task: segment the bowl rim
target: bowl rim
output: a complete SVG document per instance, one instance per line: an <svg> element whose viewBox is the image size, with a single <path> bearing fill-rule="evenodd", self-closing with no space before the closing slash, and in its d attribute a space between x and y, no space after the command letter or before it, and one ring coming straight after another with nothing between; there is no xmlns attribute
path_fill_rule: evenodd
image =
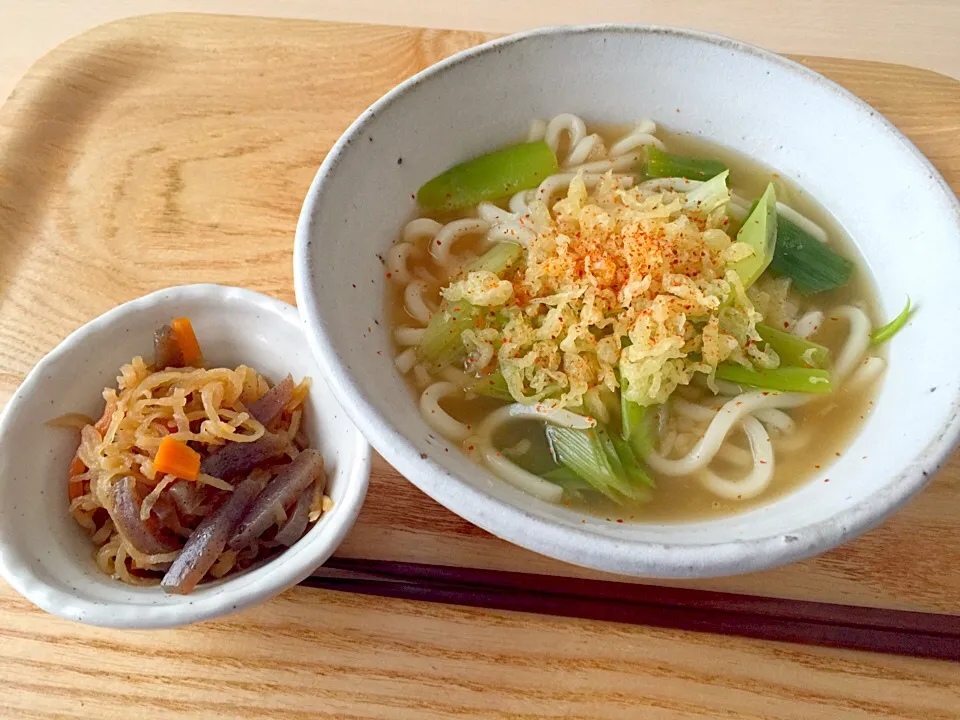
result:
<svg viewBox="0 0 960 720"><path fill-rule="evenodd" d="M50 585L27 564L17 561L9 550L4 530L0 527L0 576L23 596L45 611L67 619L103 627L134 629L167 628L188 624L228 614L258 603L303 580L326 560L341 543L357 518L368 488L372 449L358 428L353 446L344 456L351 458L347 474L347 491L338 505L338 512L331 515L323 536L298 548L296 544L258 569L264 572L253 584L246 573L220 582L215 593L202 596L186 595L187 601L168 604L136 604L108 601L92 602ZM43 376L64 359L80 344L100 334L109 334L117 322L164 303L183 300L221 305L241 303L257 308L267 318L278 318L304 331L297 309L288 303L248 289L215 284L193 284L168 287L118 305L74 330L34 366L16 390L0 416L0 446L12 426L19 407L31 401ZM318 407L318 413L331 414L340 410L335 403ZM314 355L309 357L317 367L317 380L322 382L326 379Z"/></svg>
<svg viewBox="0 0 960 720"><path fill-rule="evenodd" d="M414 87L465 62L535 38L592 34L668 35L737 52L777 66L807 82L821 86L858 111L867 114L905 148L939 185L952 204L955 224L960 225L960 202L938 170L888 119L850 91L804 65L757 46L717 34L662 25L607 23L539 28L502 37L456 53L405 80L377 100L350 125L323 160L306 195L297 226L294 247L294 278L297 303L311 348L329 380L332 389L359 428L379 452L411 482L447 508L490 533L519 546L573 564L614 573L651 578L707 578L762 570L803 559L841 544L874 527L916 495L948 459L960 439L960 388L956 389L948 420L914 460L864 503L790 531L754 539L694 544L661 543L618 539L537 517L464 481L420 453L404 435L380 417L333 344L311 286L313 263L309 252L314 213L325 183L333 175L347 148L377 115ZM459 491L450 493L442 487L453 480Z"/></svg>

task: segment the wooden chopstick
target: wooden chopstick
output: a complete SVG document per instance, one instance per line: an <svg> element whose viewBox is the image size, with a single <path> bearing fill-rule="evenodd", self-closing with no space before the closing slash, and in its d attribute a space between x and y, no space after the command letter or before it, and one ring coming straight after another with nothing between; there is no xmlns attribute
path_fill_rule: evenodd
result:
<svg viewBox="0 0 960 720"><path fill-rule="evenodd" d="M960 661L960 616L884 609L617 582L480 569L342 558L332 558L303 584L313 587L388 597L653 626L771 640Z"/></svg>

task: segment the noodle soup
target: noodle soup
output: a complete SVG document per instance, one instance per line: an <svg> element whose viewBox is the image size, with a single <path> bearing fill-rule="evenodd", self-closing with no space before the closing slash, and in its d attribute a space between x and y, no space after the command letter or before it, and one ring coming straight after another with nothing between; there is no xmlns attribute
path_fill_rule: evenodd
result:
<svg viewBox="0 0 960 720"><path fill-rule="evenodd" d="M842 453L868 413L885 364L881 344L901 326L907 314L878 329L873 289L863 262L835 222L796 185L756 162L704 141L663 132L650 120L629 128L587 127L580 117L566 114L532 125L528 142L470 160L429 181L417 195L423 214L408 223L386 257L397 368L410 384L427 424L503 479L540 498L619 520L683 521L733 512L777 498L819 472Z"/></svg>

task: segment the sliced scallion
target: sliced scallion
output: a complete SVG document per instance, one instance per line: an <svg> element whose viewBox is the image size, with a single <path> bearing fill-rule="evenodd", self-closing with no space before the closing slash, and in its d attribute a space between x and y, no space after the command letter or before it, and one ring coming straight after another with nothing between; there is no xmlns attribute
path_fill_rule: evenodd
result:
<svg viewBox="0 0 960 720"><path fill-rule="evenodd" d="M478 379L469 386L468 390L476 394L501 400L508 402L513 402L513 398L509 391L507 383L501 372L498 370L490 374L483 376Z"/></svg>
<svg viewBox="0 0 960 720"><path fill-rule="evenodd" d="M756 328L759 335L778 355L782 364L789 366L822 368L829 354L829 350L823 346L791 333L763 324L757 324Z"/></svg>
<svg viewBox="0 0 960 720"><path fill-rule="evenodd" d="M483 323L483 317L486 309L475 306L465 301L461 300L456 302L445 301L440 308L431 318L418 346L418 357L436 367L445 367L464 357L466 353L462 340L462 333L466 330L474 328Z"/></svg>
<svg viewBox="0 0 960 720"><path fill-rule="evenodd" d="M646 153L645 173L648 178L679 177L694 180L707 181L728 169L724 163L716 160L687 157L666 152L652 146L648 146Z"/></svg>
<svg viewBox="0 0 960 720"><path fill-rule="evenodd" d="M435 177L422 186L417 193L417 201L422 208L433 211L451 211L473 206L483 201L492 201L511 195L519 191L536 187L546 178L559 171L555 154L545 142L538 141L509 147L486 154L457 165Z"/></svg>
<svg viewBox="0 0 960 720"><path fill-rule="evenodd" d="M820 241L781 214L778 218L778 232L776 246L770 268L775 275L791 278L793 287L800 292L808 295L844 286L850 280L854 267L853 263L835 251L827 244Z"/></svg>
<svg viewBox="0 0 960 720"><path fill-rule="evenodd" d="M655 482L638 460L630 444L620 437L615 434L610 434L611 441L617 453L627 479L635 483L639 483L652 488L656 487Z"/></svg>
<svg viewBox="0 0 960 720"><path fill-rule="evenodd" d="M822 369L797 367L779 367L775 369L752 370L733 363L721 363L716 370L716 378L739 384L767 390L786 392L827 393L832 392L832 383L828 372Z"/></svg>
<svg viewBox="0 0 960 720"><path fill-rule="evenodd" d="M879 345L889 340L903 328L911 315L911 302L908 296L906 304L902 312L890 322L875 330L871 335L871 340L874 345Z"/></svg>
<svg viewBox="0 0 960 720"><path fill-rule="evenodd" d="M524 248L518 244L510 242L499 242L465 268L465 272L488 271L500 276L517 265L522 257Z"/></svg>

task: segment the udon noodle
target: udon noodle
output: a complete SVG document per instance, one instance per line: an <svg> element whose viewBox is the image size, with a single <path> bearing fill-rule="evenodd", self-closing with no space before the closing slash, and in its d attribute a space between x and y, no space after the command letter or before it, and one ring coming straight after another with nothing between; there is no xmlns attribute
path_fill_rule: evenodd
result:
<svg viewBox="0 0 960 720"><path fill-rule="evenodd" d="M684 144L647 120L615 133L591 132L579 116L566 113L531 125L528 142L462 164L426 184L417 196L425 214L410 221L384 258L394 299L395 366L417 391L425 423L506 481L546 501L572 503L588 509L633 508L631 517L683 518L707 508L731 510L781 492L826 466L869 410L871 393L886 366L878 342L893 332L875 330L868 277L830 219L784 179L728 153L723 160L688 158L666 152ZM715 155L710 146L693 144L696 150Z"/></svg>

